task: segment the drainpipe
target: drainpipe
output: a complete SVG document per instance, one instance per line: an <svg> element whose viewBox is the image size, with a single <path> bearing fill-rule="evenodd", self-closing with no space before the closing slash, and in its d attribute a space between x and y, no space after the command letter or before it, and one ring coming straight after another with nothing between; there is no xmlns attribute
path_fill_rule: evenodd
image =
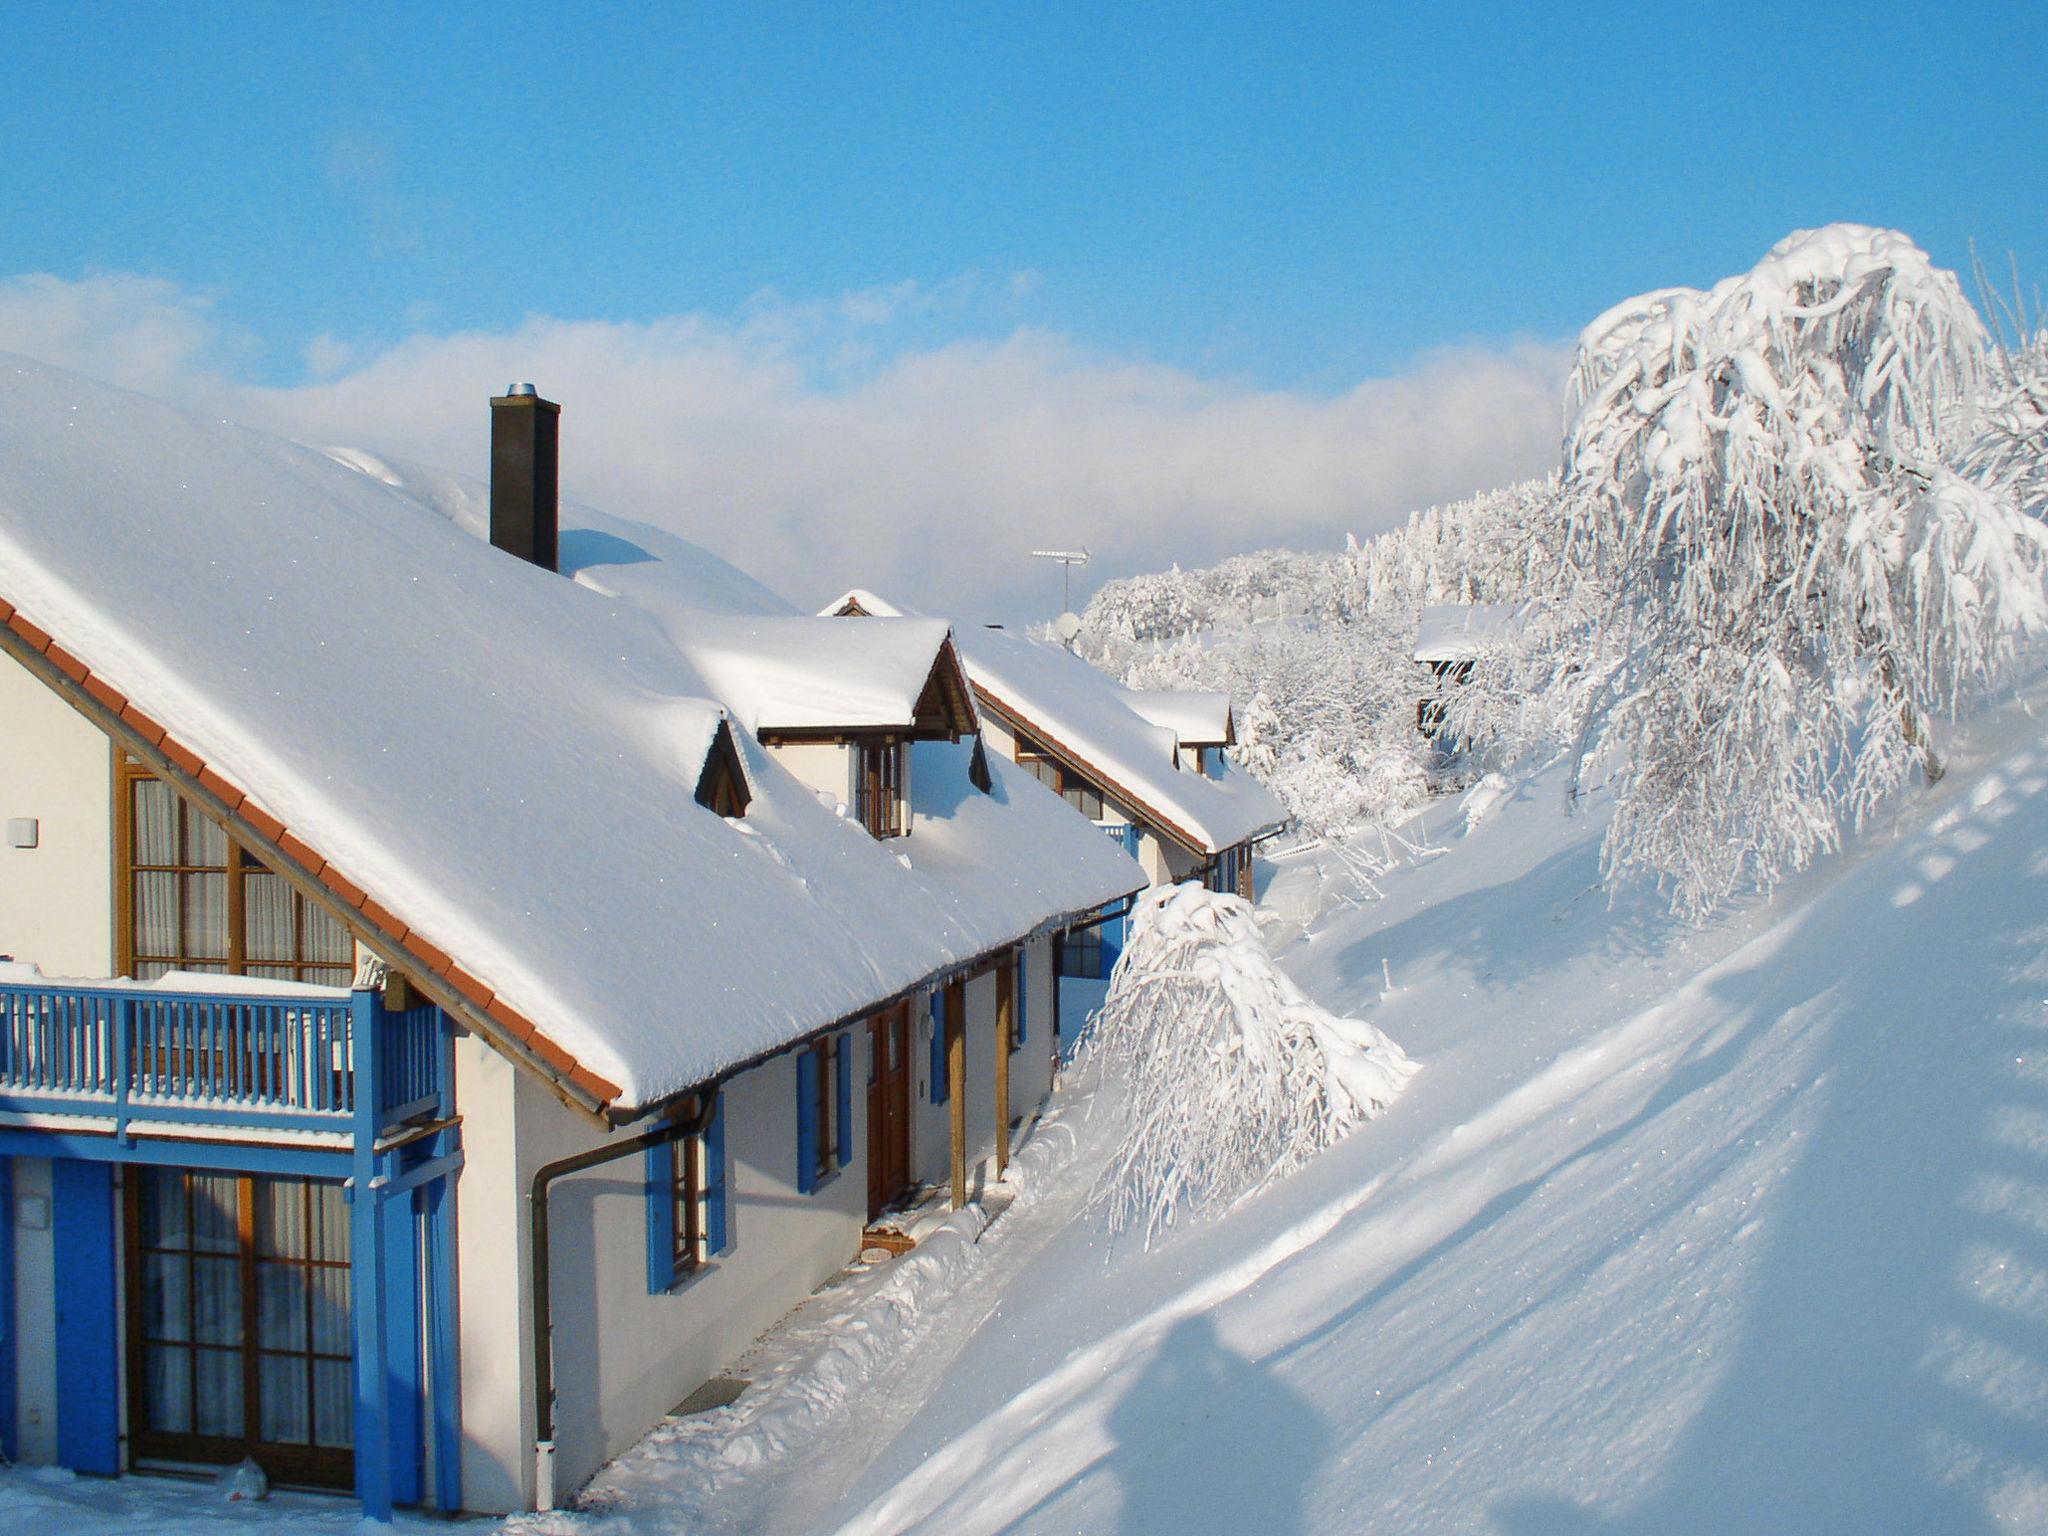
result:
<svg viewBox="0 0 2048 1536"><path fill-rule="evenodd" d="M535 1171L529 1193L531 1230L531 1291L534 1311L533 1344L535 1403L536 1510L544 1512L555 1508L554 1387L548 1194L558 1178L624 1158L640 1151L702 1133L708 1126L717 1102L715 1089L702 1093L697 1111L690 1117L616 1143L557 1160Z"/></svg>

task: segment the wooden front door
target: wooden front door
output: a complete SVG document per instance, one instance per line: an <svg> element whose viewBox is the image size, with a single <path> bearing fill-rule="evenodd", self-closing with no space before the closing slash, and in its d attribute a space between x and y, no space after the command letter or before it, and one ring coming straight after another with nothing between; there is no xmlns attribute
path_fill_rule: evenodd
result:
<svg viewBox="0 0 2048 1536"><path fill-rule="evenodd" d="M353 1382L348 1217L340 1183L169 1168L133 1168L126 1182L129 1353L128 1394L131 1443L137 1460L221 1464L252 1456L280 1482L347 1487L353 1483Z"/></svg>
<svg viewBox="0 0 2048 1536"><path fill-rule="evenodd" d="M869 1220L873 1220L904 1196L910 1185L910 1142L911 1082L908 1004L897 1004L870 1019L871 1048L868 1109Z"/></svg>

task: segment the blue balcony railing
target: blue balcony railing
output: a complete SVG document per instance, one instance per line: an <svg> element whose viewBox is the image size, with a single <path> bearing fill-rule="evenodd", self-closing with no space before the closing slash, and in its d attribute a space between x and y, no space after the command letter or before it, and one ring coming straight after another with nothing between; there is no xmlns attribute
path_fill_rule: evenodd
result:
<svg viewBox="0 0 2048 1536"><path fill-rule="evenodd" d="M37 981L0 983L0 1111L112 1116L118 1128L133 1120L343 1130L356 1126L365 1065L371 1078L368 1124L378 1130L434 1114L447 1088L447 1053L438 1011L430 1005L401 1012L384 1010L376 992L280 995L173 991L131 984L78 985Z"/></svg>

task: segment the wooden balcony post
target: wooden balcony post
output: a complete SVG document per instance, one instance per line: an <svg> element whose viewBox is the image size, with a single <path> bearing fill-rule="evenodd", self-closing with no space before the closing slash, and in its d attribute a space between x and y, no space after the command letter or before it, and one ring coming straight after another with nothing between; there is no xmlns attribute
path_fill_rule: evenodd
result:
<svg viewBox="0 0 2048 1536"><path fill-rule="evenodd" d="M1010 1153L1010 1058L1015 1039L1015 972L1012 958L1007 953L997 969L997 1010L995 1088L996 1128L996 1177L1001 1178L1006 1174Z"/></svg>
<svg viewBox="0 0 2048 1536"><path fill-rule="evenodd" d="M349 1014L353 1123L350 1179L346 1194L350 1205L350 1275L355 1387L354 1444L356 1489L367 1519L389 1522L393 1506L389 1373L387 1369L384 1231L375 1184L379 1094L377 1087L381 1006L376 991L361 987L353 992Z"/></svg>
<svg viewBox="0 0 2048 1536"><path fill-rule="evenodd" d="M966 1106L967 1094L965 1042L966 989L963 982L955 981L947 985L945 1016L947 1069L950 1088L949 1101L952 1190L952 1209L962 1209L967 1202Z"/></svg>

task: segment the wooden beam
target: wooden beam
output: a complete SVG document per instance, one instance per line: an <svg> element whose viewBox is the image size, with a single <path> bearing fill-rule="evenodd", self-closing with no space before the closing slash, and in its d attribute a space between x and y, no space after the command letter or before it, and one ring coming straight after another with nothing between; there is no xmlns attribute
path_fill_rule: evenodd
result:
<svg viewBox="0 0 2048 1536"><path fill-rule="evenodd" d="M1014 1005L1015 1001L1015 957L1012 951L997 970L997 1013L995 1083L996 1136L996 1177L1001 1178L1006 1172L1010 1155L1010 1058L1015 1038Z"/></svg>
<svg viewBox="0 0 2048 1536"><path fill-rule="evenodd" d="M947 985L945 1015L947 1068L950 1087L949 1099L952 1193L952 1209L964 1208L968 1200L967 1185L966 1111L967 1105L965 1034L966 987L957 979Z"/></svg>

